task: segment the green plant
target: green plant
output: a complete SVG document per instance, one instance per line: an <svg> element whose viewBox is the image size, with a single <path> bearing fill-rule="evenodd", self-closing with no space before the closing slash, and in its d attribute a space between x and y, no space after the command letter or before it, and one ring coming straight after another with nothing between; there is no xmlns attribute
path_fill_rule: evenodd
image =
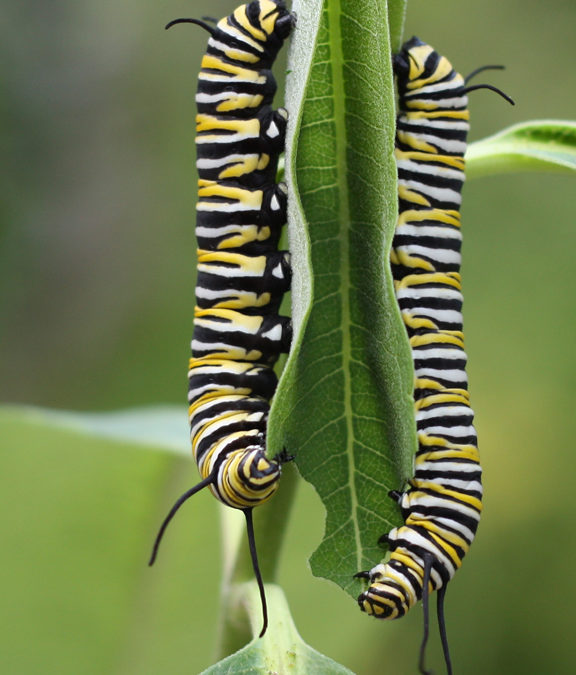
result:
<svg viewBox="0 0 576 675"><path fill-rule="evenodd" d="M292 192L291 231L295 267L294 310L297 337L276 398L270 425L270 445L272 452L285 444L296 454L298 467L325 499L327 510L327 537L313 557L313 572L331 579L354 595L358 591L349 573L373 565L380 555L373 536L399 521L393 506L387 499L370 501L356 477L367 472L378 477L383 486L398 485L409 472L414 439L411 399L411 361L385 263L395 223L395 170L392 156L394 125L394 100L389 53L401 43L404 2L341 2L303 2L291 60L292 76L288 102L293 124L286 172ZM546 121L519 126L469 147L468 177L505 171L530 170L574 170L576 126L569 122ZM232 662L282 671L286 652L296 660L295 672L338 672L338 666L312 654L296 637L280 590L269 586L270 612L275 620L265 640L255 641ZM75 417L31 412L42 432L29 435L32 446L53 422L61 429L73 422L95 446L98 433L169 448L167 440L176 421L144 412L127 421L124 437L114 417ZM158 511L153 487L159 488L169 464L180 460L144 449L132 450L121 458L109 456L115 478L133 486L128 492L131 510L142 509L142 518L152 526ZM238 615L248 614L258 631L260 606L253 602L252 576L245 552L235 552L232 546L226 553L229 573L224 582L231 603L221 612L228 620L221 623L223 654L245 643L249 626L236 629ZM264 574L273 583L281 548L282 524L288 518L294 474L289 469L280 495L258 514L258 536ZM119 552L126 557L125 576L117 582L131 588L131 564L136 564L137 542L115 536ZM8 428L29 414L7 409L4 413ZM79 495L81 482L70 493L70 485L61 487L71 505ZM132 470L137 456L144 456L140 476ZM357 518L360 508L375 514L370 520ZM74 510L63 503L59 515L63 520ZM364 449L374 452L374 460L365 460ZM114 533L121 524L121 518L109 526ZM221 669L231 673L230 660ZM150 424L142 439L144 423ZM179 438L171 447L181 447ZM357 611L351 600L350 612Z"/></svg>

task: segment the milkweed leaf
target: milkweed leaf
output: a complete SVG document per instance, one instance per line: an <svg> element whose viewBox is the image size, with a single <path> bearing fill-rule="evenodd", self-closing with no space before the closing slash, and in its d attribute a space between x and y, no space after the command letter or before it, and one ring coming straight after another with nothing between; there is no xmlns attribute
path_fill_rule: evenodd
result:
<svg viewBox="0 0 576 675"><path fill-rule="evenodd" d="M290 243L293 254L293 317L296 340L273 403L269 442L289 449L303 477L315 486L327 510L325 538L311 560L313 574L330 579L355 596L361 587L352 575L379 562L383 555L377 544L377 537L401 521L396 505L386 496L389 489L398 489L412 473L412 459L416 444L412 394L413 371L409 346L394 296L388 263L390 246L397 215L396 168L393 155L395 118L387 3L380 0L329 0L320 11L318 2L295 5L299 21L293 40L289 70L287 106L291 114L285 174L291 191ZM313 59L303 57L314 47Z"/></svg>
<svg viewBox="0 0 576 675"><path fill-rule="evenodd" d="M513 125L491 136L469 145L466 155L466 174L468 178L516 172L553 172L568 173L576 171L576 122L563 120L536 120Z"/></svg>
<svg viewBox="0 0 576 675"><path fill-rule="evenodd" d="M189 482L195 469L192 460L173 450L171 433L167 443L138 440L130 441L126 429L114 440L115 430L104 433L103 420L98 420L99 431L89 428L100 415L76 414L4 405L0 409L0 507L10 522L3 530L2 575L4 582L0 612L2 631L2 672L41 673L50 662L60 674L100 675L119 671L119 655L132 662L140 675L177 671L182 657L175 645L188 643L190 631L204 642L210 640L217 609L211 604L218 585L213 573L217 542L214 524L214 500L208 495L202 497L171 532L157 570L146 567L155 531L171 501ZM207 649L191 656L191 673L206 665ZM190 561L194 560L194 574L208 581L174 584L175 579L190 579ZM132 410L132 420L148 418L151 432L155 415L146 409L140 416ZM191 596L204 610L196 616L189 611ZM194 547L201 541L204 555L194 559Z"/></svg>
<svg viewBox="0 0 576 675"><path fill-rule="evenodd" d="M388 10L390 33L390 43L393 54L394 53L398 52L402 44L403 32L407 8L407 0L388 0Z"/></svg>
<svg viewBox="0 0 576 675"><path fill-rule="evenodd" d="M82 412L19 406L3 406L5 412L12 410L19 416L23 416L31 422L71 431L93 437L100 437L119 442L123 441L158 448L191 457L187 415L185 407L171 406L154 406L105 412Z"/></svg>

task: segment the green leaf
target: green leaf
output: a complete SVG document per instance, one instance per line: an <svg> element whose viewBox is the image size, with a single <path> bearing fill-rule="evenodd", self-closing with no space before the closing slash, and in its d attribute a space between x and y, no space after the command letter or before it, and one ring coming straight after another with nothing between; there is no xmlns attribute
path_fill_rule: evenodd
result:
<svg viewBox="0 0 576 675"><path fill-rule="evenodd" d="M535 120L511 126L496 134L469 145L466 155L466 174L468 178L515 172L528 172L543 171L564 173L576 171L576 122L561 120Z"/></svg>
<svg viewBox="0 0 576 675"><path fill-rule="evenodd" d="M396 168L394 158L395 101L388 34L387 3L380 0L332 0L324 4L308 2L297 8L299 18L290 56L287 107L291 115L285 168L290 192L289 230L293 261L293 319L296 331L293 348L275 398L273 429L269 440L279 448L281 443L294 455L300 472L317 490L327 510L325 539L311 559L313 574L331 579L355 596L362 585L352 578L357 571L371 567L383 557L377 542L380 535L401 522L400 513L386 492L400 487L411 474L416 440L412 395L413 373L410 350L393 291L388 261L397 215Z"/></svg>
<svg viewBox="0 0 576 675"><path fill-rule="evenodd" d="M272 618L267 632L263 638L256 638L242 649L204 671L202 675L261 675L265 673L290 673L306 675L353 675L351 671L318 652L306 644L298 633L292 619L283 593L279 587L274 585L266 585L266 591L270 612ZM260 603L257 589L254 584L245 584L241 590L246 608L257 625L260 620Z"/></svg>
<svg viewBox="0 0 576 675"><path fill-rule="evenodd" d="M19 416L26 418L31 423L44 424L90 436L106 438L114 441L134 443L172 451L191 457L188 423L185 407L167 406L156 406L101 413L64 411L30 407L5 406L6 414L11 408Z"/></svg>
<svg viewBox="0 0 576 675"><path fill-rule="evenodd" d="M407 0L388 0L388 9L390 32L390 41L392 52L394 53L398 52L402 44L403 33L407 7Z"/></svg>
<svg viewBox="0 0 576 675"><path fill-rule="evenodd" d="M1 571L3 582L0 610L2 673L56 673L60 675L147 674L178 671L181 658L178 653L193 633L201 643L210 642L217 611L211 606L217 586L212 555L193 556L193 545L202 542L202 550L215 550L214 517L206 518L206 509L213 509L213 499L198 497L194 512L182 516L181 525L171 531L156 567L147 566L154 535L171 501L189 483L194 464L176 453L148 444L114 441L90 430L77 420L94 421L100 415L70 414L9 406L0 408L0 507L8 526L3 528ZM190 663L190 672L197 672L207 664L207 650L200 650ZM174 586L173 578L188 579L191 571L207 583ZM129 413L133 420L155 416L149 410ZM197 616L190 612L190 598L205 609Z"/></svg>

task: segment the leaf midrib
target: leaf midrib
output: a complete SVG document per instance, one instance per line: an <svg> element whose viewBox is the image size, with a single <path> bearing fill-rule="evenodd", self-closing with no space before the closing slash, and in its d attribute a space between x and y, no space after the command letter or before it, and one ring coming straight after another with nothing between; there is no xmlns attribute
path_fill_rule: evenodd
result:
<svg viewBox="0 0 576 675"><path fill-rule="evenodd" d="M342 188L338 202L339 234L341 245L341 258L343 267L350 265L350 228L351 218L347 176L347 151L348 143L346 125L346 92L344 82L344 55L342 47L342 36L340 19L342 14L341 2L328 3L328 16L329 24L332 28L331 53L331 64L334 99L334 120L336 136L336 159L337 175L342 183ZM351 509L351 514L357 514L358 506L358 496L356 491L354 478L356 471L353 444L351 367L350 358L352 343L351 337L350 274L342 273L341 278L340 293L342 318L342 364L344 387L344 402L346 430L346 452L348 463ZM357 553L362 550L359 528L357 518L353 516L352 523ZM360 569L361 561L358 556L358 569Z"/></svg>

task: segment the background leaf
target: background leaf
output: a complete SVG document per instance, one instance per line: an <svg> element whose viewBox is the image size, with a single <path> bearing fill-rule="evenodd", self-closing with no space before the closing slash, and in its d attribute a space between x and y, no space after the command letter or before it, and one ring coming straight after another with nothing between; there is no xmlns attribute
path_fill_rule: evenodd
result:
<svg viewBox="0 0 576 675"><path fill-rule="evenodd" d="M515 172L555 172L568 173L576 171L576 122L565 120L536 120L513 125L493 135L469 145L466 155L466 172L467 178Z"/></svg>
<svg viewBox="0 0 576 675"><path fill-rule="evenodd" d="M151 673L178 671L181 632L202 631L202 625L215 611L208 605L218 583L210 558L195 559L192 542L202 542L208 551L215 543L209 519L197 519L183 529L176 527L170 534L155 568L146 567L154 535L172 498L190 478L192 461L149 444L113 441L79 423L74 432L70 422L75 416L52 415L42 411L11 407L0 410L0 433L3 441L0 456L0 510L11 526L3 530L1 627L2 631L2 672L20 674L28 673L100 675L104 673ZM192 581L171 591L171 573L183 578L193 559L195 573L207 579L199 590ZM208 607L202 616L189 616L189 603L194 595ZM201 654L189 672L204 664ZM62 426L55 420L68 417Z"/></svg>
<svg viewBox="0 0 576 675"><path fill-rule="evenodd" d="M30 423L52 426L64 430L68 430L91 437L100 437L119 442L126 442L174 451L187 457L191 456L188 419L185 407L169 406L155 406L102 413L76 412L36 408L32 407L28 408L6 406L3 411L8 415L12 409L17 416L24 416Z"/></svg>
<svg viewBox="0 0 576 675"><path fill-rule="evenodd" d="M315 486L327 510L325 539L310 561L314 574L331 579L356 596L361 584L352 578L355 572L372 566L383 557L376 539L400 520L396 506L386 495L389 489L398 488L411 473L415 438L412 395L412 365L407 339L394 297L387 260L396 218L396 170L393 156L394 104L386 3L375 0L359 4L348 0L333 0L324 4L314 57L305 84L302 118L294 121L287 163L289 181L297 187L299 212L291 223L291 239L306 241L299 228L303 223L307 226L313 278L310 282L306 256L294 256L294 304L300 303L299 288L314 296L298 354L289 361L276 397L283 409L275 411L285 431L285 444L294 456L301 474ZM299 109L290 102L302 93L302 75L288 78L287 108ZM309 45L309 35L295 31L292 59ZM295 309L296 326L307 310Z"/></svg>

